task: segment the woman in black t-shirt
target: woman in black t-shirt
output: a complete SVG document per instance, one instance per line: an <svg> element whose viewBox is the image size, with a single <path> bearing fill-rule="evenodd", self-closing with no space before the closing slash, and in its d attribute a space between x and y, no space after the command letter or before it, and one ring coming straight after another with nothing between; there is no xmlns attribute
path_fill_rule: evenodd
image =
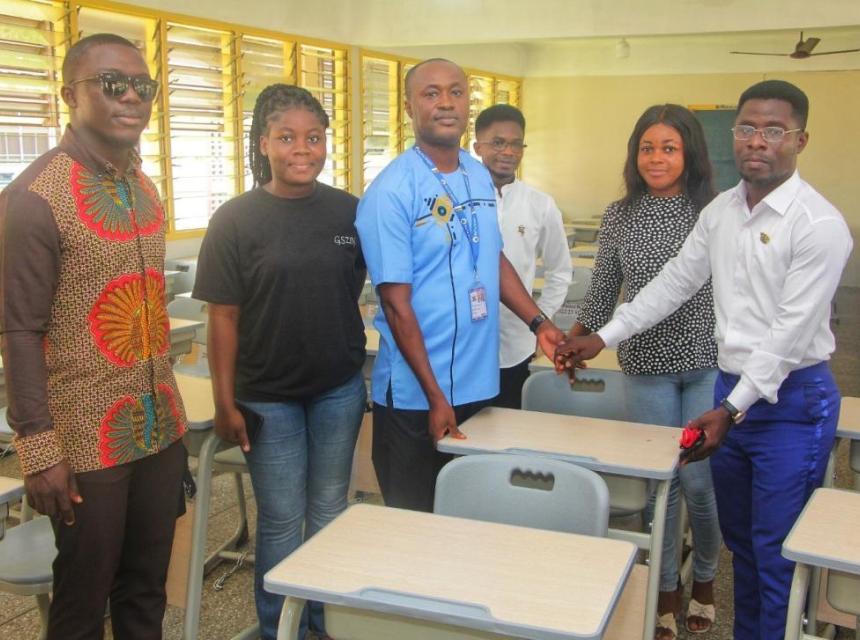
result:
<svg viewBox="0 0 860 640"><path fill-rule="evenodd" d="M249 467L258 508L255 577L255 596L262 638L274 640L283 598L263 591L263 575L346 508L353 451L367 398L361 370L365 355L364 326L357 306L366 271L354 226L357 198L316 181L326 161L326 131L330 121L317 99L304 89L278 83L264 89L257 99L250 134L250 162L255 188L225 203L212 217L200 253L193 297L209 302L209 356L216 405L215 430L222 439L242 446ZM311 602L302 624L324 634L321 604Z"/></svg>

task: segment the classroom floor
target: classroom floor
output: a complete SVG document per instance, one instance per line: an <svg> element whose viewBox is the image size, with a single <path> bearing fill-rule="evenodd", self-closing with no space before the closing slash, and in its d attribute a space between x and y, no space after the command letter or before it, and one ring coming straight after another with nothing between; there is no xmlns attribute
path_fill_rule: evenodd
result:
<svg viewBox="0 0 860 640"><path fill-rule="evenodd" d="M253 573L252 568L242 567L225 581L222 590L214 590L215 582L231 567L225 562L208 575L205 581L201 615L200 638L207 640L227 639L255 622L252 591ZM838 322L834 324L838 347L832 360L832 369L844 396L860 396L860 288L839 290L837 301ZM38 637L39 623L34 599L0 594L0 640L34 640ZM227 539L234 529L237 515L236 499L231 479L226 475L214 479L212 507L208 531L209 548L213 548L219 540ZM716 583L717 622L710 634L698 636L688 635L681 629L679 638L704 638L710 640L732 640L732 589L731 556L724 547ZM165 621L165 640L177 640L181 638L183 610L169 606ZM847 462L847 447L841 446L838 453L837 486L849 487L852 481ZM0 475L20 477L20 472L15 455L0 459ZM252 499L249 505L251 523L256 517ZM836 638L854 637L843 630ZM253 495L246 478L246 495ZM112 638L108 626L107 638ZM369 496L374 502L379 497Z"/></svg>

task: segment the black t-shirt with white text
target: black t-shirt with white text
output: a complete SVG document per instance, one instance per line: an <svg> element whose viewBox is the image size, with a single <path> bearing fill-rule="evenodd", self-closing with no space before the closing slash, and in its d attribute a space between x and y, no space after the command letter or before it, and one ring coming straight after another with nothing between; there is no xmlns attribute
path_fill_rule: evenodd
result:
<svg viewBox="0 0 860 640"><path fill-rule="evenodd" d="M364 285L366 270L354 223L358 199L348 193L317 182L313 195L293 200L277 197L258 187L225 203L212 216L200 251L193 297L211 303L240 306L239 339L236 369L236 399L248 401L275 402L307 398L342 384L362 367L365 356L365 331L358 307L358 297Z"/></svg>

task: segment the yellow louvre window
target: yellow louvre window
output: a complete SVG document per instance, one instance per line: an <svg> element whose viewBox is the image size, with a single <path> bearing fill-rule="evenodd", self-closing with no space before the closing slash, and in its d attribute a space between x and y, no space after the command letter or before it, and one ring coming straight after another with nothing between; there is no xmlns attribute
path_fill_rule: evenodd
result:
<svg viewBox="0 0 860 640"><path fill-rule="evenodd" d="M469 75L469 123L468 128L464 136L463 146L471 152L475 140L474 129L475 120L481 111L495 104L494 82L493 78L476 75Z"/></svg>
<svg viewBox="0 0 860 640"><path fill-rule="evenodd" d="M495 96L494 103L497 104L503 103L518 107L520 106L520 82L515 80L503 79L497 79L495 85Z"/></svg>
<svg viewBox="0 0 860 640"><path fill-rule="evenodd" d="M400 117L401 139L401 151L411 148L415 143L414 131L411 120L406 112L405 108L402 108ZM399 100L401 105L405 105L405 77L408 72L416 63L401 63L401 80Z"/></svg>
<svg viewBox="0 0 860 640"><path fill-rule="evenodd" d="M159 94L153 102L151 119L141 137L140 152L143 163L143 171L153 180L166 206L169 200L167 156L164 137L165 128L163 105L165 89L163 78L159 72L162 49L161 34L163 23L159 20L87 7L81 7L77 15L77 24L80 38L99 33L112 33L128 39L140 50L149 68L150 75L160 82Z"/></svg>
<svg viewBox="0 0 860 640"><path fill-rule="evenodd" d="M170 139L173 204L173 231L183 231L205 228L211 216L219 206L237 194L239 178L236 162L238 139L238 89L233 66L237 57L235 37L231 32L199 28L170 22L166 28L167 94L166 98Z"/></svg>
<svg viewBox="0 0 860 640"><path fill-rule="evenodd" d="M243 191L252 188L253 181L247 160L250 141L249 134L251 128L253 112L257 98L264 88L275 83L296 84L296 46L294 42L262 38L242 35L239 47L241 55L239 59L242 114Z"/></svg>
<svg viewBox="0 0 860 640"><path fill-rule="evenodd" d="M367 188L373 180L401 150L400 103L398 61L375 58L365 56L362 60L362 91L363 189Z"/></svg>
<svg viewBox="0 0 860 640"><path fill-rule="evenodd" d="M350 116L349 94L348 58L346 49L324 47L307 44L299 44L299 84L316 96L330 117L330 127L327 137L328 153L325 167L319 179L323 182L342 189L349 189L349 141L350 137L349 120Z"/></svg>
<svg viewBox="0 0 860 640"><path fill-rule="evenodd" d="M57 2L29 0L5 0L0 7L0 189L9 183L33 160L57 144L62 131L58 97L61 82L60 67L67 45L63 5Z"/></svg>

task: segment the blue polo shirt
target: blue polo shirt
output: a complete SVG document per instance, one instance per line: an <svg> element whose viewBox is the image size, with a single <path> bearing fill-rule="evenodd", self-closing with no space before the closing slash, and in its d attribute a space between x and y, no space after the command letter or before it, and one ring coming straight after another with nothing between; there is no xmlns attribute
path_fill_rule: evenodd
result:
<svg viewBox="0 0 860 640"><path fill-rule="evenodd" d="M387 283L403 283L412 285L412 305L421 331L436 380L452 406L489 399L498 395L499 299L499 263L502 243L497 217L493 183L485 167L461 149L460 165L466 172L480 232L478 278L486 290L488 318L472 322L469 292L476 283L470 242L442 185L414 148L401 154L375 179L359 203L356 223L371 280L376 285ZM380 333L380 345L372 376L372 397L374 402L387 406L386 396L390 384L394 408L423 411L429 408L427 399L408 363L396 345L382 309L373 322ZM460 169L444 176L458 203L467 205L463 211L471 222L468 191Z"/></svg>

